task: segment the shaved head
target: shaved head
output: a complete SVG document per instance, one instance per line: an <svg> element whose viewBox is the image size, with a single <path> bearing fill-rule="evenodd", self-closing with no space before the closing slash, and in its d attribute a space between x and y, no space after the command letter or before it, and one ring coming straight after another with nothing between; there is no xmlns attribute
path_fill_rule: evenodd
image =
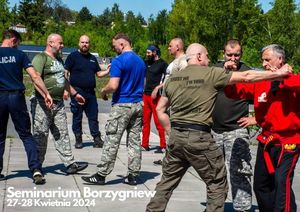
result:
<svg viewBox="0 0 300 212"><path fill-rule="evenodd" d="M57 56L61 51L64 46L63 43L63 39L61 35L55 33L51 33L47 38L47 40L46 53L47 51L50 55Z"/></svg>
<svg viewBox="0 0 300 212"><path fill-rule="evenodd" d="M79 40L79 48L80 52L84 54L88 54L90 49L90 38L86 35L82 35Z"/></svg>
<svg viewBox="0 0 300 212"><path fill-rule="evenodd" d="M198 43L194 43L190 45L189 46L186 51L186 57L189 64L197 64L205 66L208 66L209 62L207 49L202 45Z"/></svg>
<svg viewBox="0 0 300 212"><path fill-rule="evenodd" d="M184 43L182 39L180 38L174 38L170 41L168 49L170 54L174 56L176 58L177 58L182 55L184 54Z"/></svg>
<svg viewBox="0 0 300 212"><path fill-rule="evenodd" d="M174 42L177 46L180 51L184 51L184 43L182 39L180 38L174 38L174 40L173 38L171 42Z"/></svg>

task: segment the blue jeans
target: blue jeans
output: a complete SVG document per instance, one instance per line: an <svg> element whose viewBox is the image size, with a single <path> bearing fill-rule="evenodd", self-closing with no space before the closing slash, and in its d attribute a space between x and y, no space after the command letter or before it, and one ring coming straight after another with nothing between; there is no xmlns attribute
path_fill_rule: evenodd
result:
<svg viewBox="0 0 300 212"><path fill-rule="evenodd" d="M29 169L33 172L34 169L37 169L41 170L41 164L38 159L38 151L33 137L31 133L31 126L30 119L26 104L24 93L21 91L8 92L4 91L0 91L0 151L0 172L3 168L3 156L5 148L5 142L7 130L8 119L10 114L12 120L14 124L15 129L23 143L27 155L28 165Z"/></svg>
<svg viewBox="0 0 300 212"><path fill-rule="evenodd" d="M71 111L73 114L72 130L75 135L82 135L82 123L83 111L84 111L88 119L88 123L90 131L90 134L94 137L100 135L98 118L98 105L96 97L94 92L87 92L80 90L79 92L85 99L85 104L80 106L72 96L70 105L71 107Z"/></svg>

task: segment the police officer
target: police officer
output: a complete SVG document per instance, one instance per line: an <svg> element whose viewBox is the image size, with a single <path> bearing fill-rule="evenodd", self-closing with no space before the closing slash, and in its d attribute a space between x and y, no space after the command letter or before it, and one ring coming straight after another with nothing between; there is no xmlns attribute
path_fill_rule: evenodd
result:
<svg viewBox="0 0 300 212"><path fill-rule="evenodd" d="M25 87L23 83L23 67L31 78L34 84L38 90L41 96L41 99L47 108L51 108L53 104L53 101L41 78L32 66L30 61L25 53L17 49L17 47L21 41L21 36L17 31L10 29L3 32L2 43L0 49L0 125L0 180L4 180L5 176L1 174L3 167L3 156L5 148L5 143L7 126L9 115L10 114L16 130L23 143L27 155L29 168L33 174L33 179L35 184L43 184L45 181L42 174L41 165L40 161L38 159L38 151L31 132L31 125L24 94Z"/></svg>

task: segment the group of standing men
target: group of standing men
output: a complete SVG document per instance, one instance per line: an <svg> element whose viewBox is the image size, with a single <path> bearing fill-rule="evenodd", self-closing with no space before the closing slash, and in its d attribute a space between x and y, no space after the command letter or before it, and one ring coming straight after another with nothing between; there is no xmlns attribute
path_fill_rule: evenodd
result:
<svg viewBox="0 0 300 212"><path fill-rule="evenodd" d="M109 70L101 71L98 61L89 51L89 37L85 35L81 36L79 42L79 50L71 54L67 59L65 67L61 55L61 51L63 47L63 38L58 34L50 34L47 39L45 51L36 55L31 63L25 53L16 49L21 40L20 34L14 30L7 30L3 33L1 49L1 58L0 71L1 76L0 95L2 99L2 103L0 107L1 126L0 130L1 138L1 159L0 174L3 168L3 155L5 147L5 141L8 117L10 115L17 131L24 144L28 159L28 165L33 174L33 179L35 184L43 184L45 181L42 170L42 164L44 161L47 148L49 131L53 134L55 148L60 158L66 167L65 172L68 174L74 174L86 168L89 164L76 162L72 153L70 140L67 125L67 118L64 103L64 99L71 93L71 109L73 113L73 129L76 139L75 148L82 148L82 141L81 137L82 133L81 125L82 113L84 110L88 118L91 134L94 138L94 142L93 147L102 147L103 143L100 133L98 123L98 107L94 89L96 88L95 75L99 77L105 76ZM31 126L24 96L23 67L28 72L34 83L35 89L34 95L31 99L31 110L33 125L33 136L31 133ZM1 174L1 180L5 179L5 175Z"/></svg>
<svg viewBox="0 0 300 212"><path fill-rule="evenodd" d="M300 127L299 114L296 109L299 104L299 75L290 74L291 68L285 64L285 53L281 46L275 44L265 47L262 51L263 68L267 71L242 71L249 69L240 62L242 51L240 43L236 40L229 40L224 47L224 62L217 65L224 68L208 67L208 54L205 47L196 43L189 46L186 52L188 66L180 72L175 72L166 83L162 97L157 106L158 117L170 137L166 154L163 163L163 174L161 180L157 185L155 195L147 206L147 211L164 211L172 192L176 188L188 167L193 166L207 186L207 206L206 211L224 211L224 204L227 194L227 186L223 152L224 151L226 163L231 178L233 206L235 211L251 211L252 200L251 187L251 181L252 169L250 163L251 158L249 146L249 136L247 130L243 128L256 123L263 128L262 134L258 137L259 143L255 168L254 181L254 189L260 211L297 211L292 186L294 169L299 156L299 141L298 136ZM224 95L224 91L230 97L254 101L255 118L245 117L248 113L248 101L242 100L230 100ZM170 108L170 117L165 113L167 108ZM287 102L291 102L286 109L282 106ZM279 79L271 83L271 80ZM262 82L252 83L258 81Z"/></svg>
<svg viewBox="0 0 300 212"><path fill-rule="evenodd" d="M285 53L282 47L275 44L266 47L261 51L265 72L250 70L240 61L242 54L241 44L236 40L229 40L224 47L224 62L213 67L208 67L209 62L207 49L202 45L197 43L190 44L184 56L182 39L178 38L171 40L168 50L176 59L168 66L161 58L158 46L150 45L147 50L148 72L144 61L132 51L131 41L127 35L120 33L113 37L112 46L118 56L114 58L110 67L110 80L101 91L102 99L107 100L107 93L113 93L111 113L105 127L106 135L104 145L99 130L97 117L98 109L95 94L95 75L99 77L105 76L109 71L101 71L96 58L89 53L89 37L84 35L80 37L79 50L68 57L64 66L59 54L63 46L62 37L56 33L48 36L45 52L38 54L33 60L33 67L24 53L16 49L21 39L20 35L14 30L8 30L3 33L2 44L0 50L0 116L1 120L0 129L0 173L3 168L3 158L8 116L10 114L27 153L29 167L33 174L34 183L39 184L45 183L41 166L45 158L49 129L53 135L57 152L67 168L65 172L72 174L85 169L88 164L75 162L68 134L63 98L71 94L71 109L73 113L73 130L76 140L76 148L82 148L82 135L81 122L83 110L88 117L90 130L94 140L94 147L103 147L99 170L94 175L81 177L83 180L92 184L105 185L105 178L113 169L122 135L127 130L128 164L128 174L124 181L131 185L136 185L141 165L141 146L148 151L151 110L158 113L154 117L160 136L160 149L167 151L162 163L162 177L156 188L156 193L147 206L147 211L164 211L173 191L177 187L188 168L192 166L207 185L207 211L223 211L228 189L226 171L226 165L230 176L234 211L251 211L252 200L251 187L252 168L250 162L249 135L246 127L256 123L263 128L259 138L254 178L254 189L260 211L296 211L295 197L291 188L294 170L300 153L299 85L299 75L291 74L291 67L285 64ZM23 67L30 74L35 87L35 96L32 100L33 136L30 132L30 121L26 106L22 73ZM255 119L247 117L249 100L254 103ZM143 141L140 145L140 133L144 122ZM149 109L143 122L143 99L145 109ZM166 145L164 129L169 138ZM163 91L160 98L159 90L163 87ZM146 86L144 91L144 79L146 75ZM231 100L227 96L242 100ZM6 178L1 174L1 179Z"/></svg>

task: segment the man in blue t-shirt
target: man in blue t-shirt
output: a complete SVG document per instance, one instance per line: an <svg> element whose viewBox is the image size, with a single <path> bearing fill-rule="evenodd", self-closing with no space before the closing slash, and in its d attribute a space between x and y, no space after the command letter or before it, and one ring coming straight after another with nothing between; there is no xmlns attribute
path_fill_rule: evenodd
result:
<svg viewBox="0 0 300 212"><path fill-rule="evenodd" d="M0 180L4 180L5 176L1 173L3 169L3 156L5 148L5 142L7 130L8 119L10 115L18 134L24 145L28 160L28 165L30 170L33 174L33 179L35 184L41 184L45 183L45 179L43 178L40 161L38 159L38 151L31 132L31 124L24 94L25 87L23 83L23 69L25 69L30 76L35 86L45 101L45 105L49 108L53 106L53 101L41 78L32 66L30 61L25 53L17 49L17 47L21 40L21 36L17 31L9 29L3 32L2 40L2 44L0 48L0 124Z"/></svg>
<svg viewBox="0 0 300 212"><path fill-rule="evenodd" d="M87 177L82 177L83 180L92 184L105 185L105 177L112 172L122 136L125 130L127 131L128 161L128 174L124 182L130 185L136 185L137 183L136 177L139 173L141 166L140 134L142 126L142 118L143 112L142 99L144 83L144 79L146 68L144 61L136 54L132 51L131 42L127 35L120 33L113 37L112 43L114 50L119 56L113 59L110 70L110 79L108 83L101 91L102 99L107 100L107 93L113 93L112 108L106 126L106 139L104 145L98 172L91 176Z"/></svg>
<svg viewBox="0 0 300 212"><path fill-rule="evenodd" d="M108 74L109 70L101 71L99 64L95 56L89 52L90 46L90 38L86 35L82 35L79 40L79 47L78 51L72 52L67 58L65 64L65 68L70 81L71 86L81 95L85 98L85 104L81 105L75 100L74 96L71 96L71 102L70 104L73 115L72 129L76 139L75 148L82 148L82 122L83 110L88 118L88 121L90 132L94 139L93 148L101 148L103 145L103 141L101 138L101 134L99 130L98 115L98 108L97 99L95 94L95 90L96 84L95 75L98 77L102 77Z"/></svg>

